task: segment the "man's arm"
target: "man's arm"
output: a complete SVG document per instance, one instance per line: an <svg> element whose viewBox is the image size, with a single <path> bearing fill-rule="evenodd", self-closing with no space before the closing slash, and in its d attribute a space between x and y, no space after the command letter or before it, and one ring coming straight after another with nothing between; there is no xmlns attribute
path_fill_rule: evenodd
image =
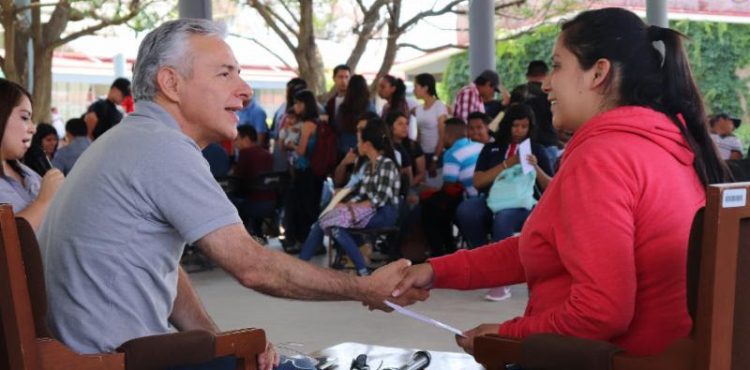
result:
<svg viewBox="0 0 750 370"><path fill-rule="evenodd" d="M305 300L355 300L382 307L382 301L390 297L391 293L409 265L408 260L400 260L380 269L368 277L357 277L332 270L318 267L312 264L260 245L249 235L241 224L232 224L211 232L196 243L205 254L233 276L244 286L272 296ZM427 292L414 292L413 299L424 300L427 296Z"/></svg>
<svg viewBox="0 0 750 370"><path fill-rule="evenodd" d="M183 331L200 329L215 333L219 332L218 328L206 311L192 284L188 275L180 265L178 276L177 293L172 312L169 319L170 323L179 331Z"/></svg>

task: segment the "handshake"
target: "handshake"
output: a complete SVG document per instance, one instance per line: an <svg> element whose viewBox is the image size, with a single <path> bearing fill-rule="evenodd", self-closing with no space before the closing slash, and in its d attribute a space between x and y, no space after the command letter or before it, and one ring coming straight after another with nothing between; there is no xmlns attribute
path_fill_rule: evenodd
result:
<svg viewBox="0 0 750 370"><path fill-rule="evenodd" d="M410 261L402 259L377 269L372 275L363 278L366 286L365 291L370 292L361 302L371 310L377 309L388 312L394 310L383 303L387 300L402 306L407 306L419 301L425 301L429 296L429 289L432 284L434 277L433 269L429 263L424 263L412 266Z"/></svg>

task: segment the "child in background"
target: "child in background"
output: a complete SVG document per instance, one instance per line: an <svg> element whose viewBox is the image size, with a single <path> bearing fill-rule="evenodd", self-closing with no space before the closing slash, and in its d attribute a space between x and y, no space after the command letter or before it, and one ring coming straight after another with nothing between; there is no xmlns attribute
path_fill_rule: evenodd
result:
<svg viewBox="0 0 750 370"><path fill-rule="evenodd" d="M282 122L283 122L282 127L279 133L279 139L282 143L282 147L287 150L288 162L293 165L297 157L297 155L294 149L299 142L302 123L298 118L292 107L290 108L283 117Z"/></svg>
<svg viewBox="0 0 750 370"><path fill-rule="evenodd" d="M734 159L742 159L742 151L743 147L740 139L733 134L741 123L740 119L732 117L725 113L720 113L710 118L709 123L712 131L711 136L717 147L721 158L725 160Z"/></svg>

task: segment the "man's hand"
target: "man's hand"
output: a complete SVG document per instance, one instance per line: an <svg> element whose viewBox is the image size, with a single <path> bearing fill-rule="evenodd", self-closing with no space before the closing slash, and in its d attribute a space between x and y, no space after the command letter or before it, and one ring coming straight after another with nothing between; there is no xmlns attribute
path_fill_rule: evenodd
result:
<svg viewBox="0 0 750 370"><path fill-rule="evenodd" d="M498 334L500 325L498 324L483 324L470 330L464 332L465 337L463 337L456 335L456 341L459 346L463 348L466 353L473 355L473 349L474 339L479 336L487 334Z"/></svg>
<svg viewBox="0 0 750 370"><path fill-rule="evenodd" d="M280 356L276 352L272 343L267 341L266 344L266 348L264 352L258 355L257 359L258 365L258 370L271 370L278 366L280 361Z"/></svg>
<svg viewBox="0 0 750 370"><path fill-rule="evenodd" d="M365 278L367 296L362 303L373 309L379 309L388 312L393 310L385 305L383 301L387 300L400 305L409 305L419 301L423 301L428 298L429 292L425 289L412 289L407 292L404 292L399 296L392 295L397 285L403 280L411 264L410 260L400 259L376 270L373 275Z"/></svg>

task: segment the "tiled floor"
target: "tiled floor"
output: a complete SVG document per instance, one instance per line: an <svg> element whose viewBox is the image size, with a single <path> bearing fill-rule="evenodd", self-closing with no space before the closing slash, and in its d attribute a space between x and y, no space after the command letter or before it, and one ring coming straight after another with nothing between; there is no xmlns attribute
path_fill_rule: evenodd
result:
<svg viewBox="0 0 750 370"><path fill-rule="evenodd" d="M268 297L245 288L218 268L211 271L192 273L191 277L209 312L223 330L250 327L263 328L272 342L305 352L310 352L344 342L360 342L395 347L418 348L427 350L460 351L450 333L394 313L371 312L356 302L301 302ZM433 290L429 300L412 306L414 310L430 316L463 330L470 329L481 323L500 322L522 314L528 298L525 284L512 287L513 298L500 302L490 302L483 300L485 290L464 292L444 290ZM279 248L278 242L274 240L269 247ZM317 263L322 263L323 257L318 257Z"/></svg>

